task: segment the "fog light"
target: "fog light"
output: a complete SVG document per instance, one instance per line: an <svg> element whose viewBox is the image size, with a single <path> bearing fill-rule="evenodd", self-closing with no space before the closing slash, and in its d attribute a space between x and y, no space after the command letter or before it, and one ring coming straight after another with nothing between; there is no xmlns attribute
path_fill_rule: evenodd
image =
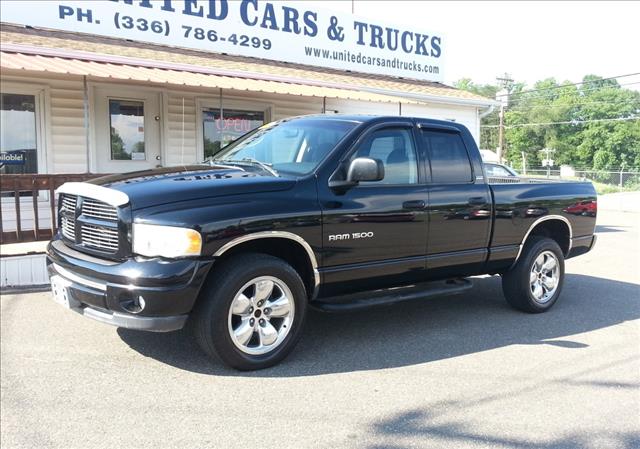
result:
<svg viewBox="0 0 640 449"><path fill-rule="evenodd" d="M127 311L134 314L140 313L144 309L146 304L144 298L141 296L137 296L136 298L130 299L126 299L121 302L121 306Z"/></svg>

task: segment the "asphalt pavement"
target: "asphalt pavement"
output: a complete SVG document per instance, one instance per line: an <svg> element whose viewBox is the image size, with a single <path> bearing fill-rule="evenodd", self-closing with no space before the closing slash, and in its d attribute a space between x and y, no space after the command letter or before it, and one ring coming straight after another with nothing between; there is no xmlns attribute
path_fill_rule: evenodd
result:
<svg viewBox="0 0 640 449"><path fill-rule="evenodd" d="M560 300L548 314L530 315L512 310L505 304L498 277L475 278L475 288L466 295L409 302L391 307L341 315L310 313L302 340L292 355L277 367L253 373L238 373L206 359L185 331L168 334L153 334L117 329L82 317L55 304L48 293L13 294L1 296L1 448L271 448L286 449L315 448L394 449L417 448L571 448L640 448L640 213L601 210L598 219L598 243L592 253L567 261L567 279Z"/></svg>

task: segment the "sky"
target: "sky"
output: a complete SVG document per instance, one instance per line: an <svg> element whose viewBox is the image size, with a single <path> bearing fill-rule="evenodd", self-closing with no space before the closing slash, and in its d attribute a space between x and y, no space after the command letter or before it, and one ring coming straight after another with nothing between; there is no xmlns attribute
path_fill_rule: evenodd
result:
<svg viewBox="0 0 640 449"><path fill-rule="evenodd" d="M380 20L380 24L412 25L417 30L435 30L443 34L448 52L445 67L444 81L448 85L461 78L467 77L478 83L494 83L496 77L507 72L517 81L522 81L531 85L537 80L553 77L560 81L580 82L586 73L609 77L640 72L640 2L557 2L451 2L429 1L380 1L354 0L354 15ZM351 13L352 5L350 0L336 1L309 1L320 8ZM640 75L619 79L620 83L636 83L625 87L640 90Z"/></svg>

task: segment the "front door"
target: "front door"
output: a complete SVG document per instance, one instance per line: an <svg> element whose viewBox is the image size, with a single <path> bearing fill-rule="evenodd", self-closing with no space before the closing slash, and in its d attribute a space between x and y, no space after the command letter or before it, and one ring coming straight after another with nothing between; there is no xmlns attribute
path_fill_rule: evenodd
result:
<svg viewBox="0 0 640 449"><path fill-rule="evenodd" d="M420 165L411 125L376 129L360 140L349 160L359 157L369 157L382 161L385 169L384 179L376 182L363 182L343 193L328 190L320 196L323 218L323 295L333 295L360 290L368 290L418 281L424 275L428 216L426 208L428 203L427 186L421 181Z"/></svg>
<svg viewBox="0 0 640 449"><path fill-rule="evenodd" d="M160 126L161 122L159 102L159 93L151 91L99 87L95 89L96 168L99 173L121 173L149 169L162 166L160 139Z"/></svg>

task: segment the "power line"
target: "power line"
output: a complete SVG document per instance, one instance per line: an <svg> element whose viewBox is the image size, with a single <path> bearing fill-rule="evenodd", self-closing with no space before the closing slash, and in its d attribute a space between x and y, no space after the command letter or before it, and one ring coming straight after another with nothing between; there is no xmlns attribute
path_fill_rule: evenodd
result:
<svg viewBox="0 0 640 449"><path fill-rule="evenodd" d="M516 98L515 101L520 101L540 99L548 99L553 98L553 92L547 92L549 93ZM597 91L602 89L602 87L594 87L596 88L584 89L578 92L581 94L587 92ZM640 84L640 81L635 81L635 82L619 84L620 85L614 87L621 87L632 85ZM510 95L518 95L518 93L514 93ZM615 86L606 86L609 87L613 87ZM564 85L559 87L565 87Z"/></svg>
<svg viewBox="0 0 640 449"><path fill-rule="evenodd" d="M598 119L579 120L563 121L556 122L538 123L527 123L511 125L507 125L504 127L508 129L515 128L537 126L557 125L566 124L570 124L574 125L581 124L599 122L606 122L623 121L640 120L640 117L618 117L620 118ZM501 125L482 125L481 128L497 128Z"/></svg>
<svg viewBox="0 0 640 449"><path fill-rule="evenodd" d="M519 95L527 93L546 91L551 90L558 89L566 87L592 83L621 78L638 75L640 75L640 72L622 75L605 78L574 83L564 84L558 86L554 86L547 88L536 89L532 89L524 91L509 93L500 95L496 95L497 97L506 96Z"/></svg>
<svg viewBox="0 0 640 449"><path fill-rule="evenodd" d="M636 103L637 103L640 108L640 99L629 100L617 102L607 101L602 101L582 102L562 104L548 104L526 105L516 105L512 106L511 111L514 112L527 110L544 109L569 108L580 107L595 104L605 104L613 106L617 106Z"/></svg>

